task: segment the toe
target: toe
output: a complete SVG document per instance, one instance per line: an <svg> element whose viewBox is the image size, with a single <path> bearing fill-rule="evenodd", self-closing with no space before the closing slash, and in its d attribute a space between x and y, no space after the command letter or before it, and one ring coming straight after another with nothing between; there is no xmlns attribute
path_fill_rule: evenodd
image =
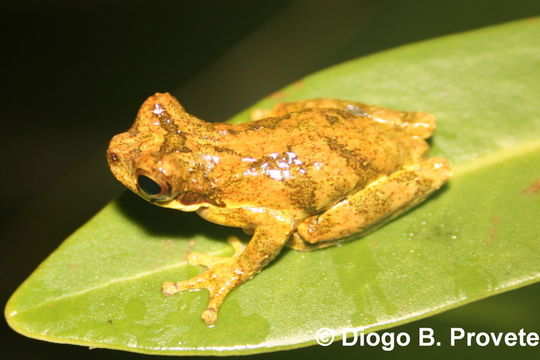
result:
<svg viewBox="0 0 540 360"><path fill-rule="evenodd" d="M239 238L235 236L229 236L227 240L228 243L233 247L234 251L233 257L237 257L242 253L246 246L247 245L243 244Z"/></svg>
<svg viewBox="0 0 540 360"><path fill-rule="evenodd" d="M217 319L217 309L208 307L201 315L202 320L208 325L213 325Z"/></svg>
<svg viewBox="0 0 540 360"><path fill-rule="evenodd" d="M170 296L175 294L179 291L176 286L176 283L172 282L166 282L162 284L162 293L165 295Z"/></svg>
<svg viewBox="0 0 540 360"><path fill-rule="evenodd" d="M203 260L205 255L199 252L190 252L188 255L188 264L194 266L198 266L200 265L205 266L203 262L205 262Z"/></svg>
<svg viewBox="0 0 540 360"><path fill-rule="evenodd" d="M205 275L208 274L203 273L193 278L188 280L177 282L166 282L162 284L162 291L164 295L170 296L183 291L199 289L208 288L208 282Z"/></svg>

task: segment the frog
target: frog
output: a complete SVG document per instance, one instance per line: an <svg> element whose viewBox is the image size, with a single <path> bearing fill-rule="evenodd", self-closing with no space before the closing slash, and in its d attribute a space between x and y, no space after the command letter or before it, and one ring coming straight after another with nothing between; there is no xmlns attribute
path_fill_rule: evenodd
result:
<svg viewBox="0 0 540 360"><path fill-rule="evenodd" d="M142 104L130 129L113 137L107 151L107 160L113 175L131 191L153 204L186 212L195 212L204 219L221 225L240 228L252 238L245 244L235 237L228 238L235 252L229 257L192 252L186 258L190 265L207 267L192 279L163 282L161 292L168 296L186 291L205 289L209 291L209 302L201 315L203 322L213 327L218 317L218 311L227 295L235 288L254 277L286 247L302 251L321 249L363 236L409 210L445 184L451 175L451 165L444 157L427 157L429 146L427 140L436 129L435 116L426 112L409 112L352 101L327 98L318 98L278 103L272 109L253 111L251 120L243 123L207 122L188 113L175 97L168 93L155 93Z"/></svg>

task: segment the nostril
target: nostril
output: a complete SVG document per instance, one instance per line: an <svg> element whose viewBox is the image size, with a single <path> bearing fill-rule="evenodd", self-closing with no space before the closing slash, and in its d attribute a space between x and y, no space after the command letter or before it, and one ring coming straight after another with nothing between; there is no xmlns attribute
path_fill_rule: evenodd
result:
<svg viewBox="0 0 540 360"><path fill-rule="evenodd" d="M109 158L111 162L116 163L120 160L120 159L119 155L114 152L109 152Z"/></svg>

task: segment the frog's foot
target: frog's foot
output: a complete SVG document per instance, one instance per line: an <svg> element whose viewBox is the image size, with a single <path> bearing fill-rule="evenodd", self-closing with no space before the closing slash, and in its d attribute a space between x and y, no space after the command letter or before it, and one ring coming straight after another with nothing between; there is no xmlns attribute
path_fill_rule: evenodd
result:
<svg viewBox="0 0 540 360"><path fill-rule="evenodd" d="M167 282L162 285L162 293L169 296L184 291L188 290L207 289L210 294L210 299L206 310L202 313L201 317L206 324L211 325L216 321L219 308L227 294L235 287L246 280L243 273L236 260L245 247L238 238L231 236L228 240L229 244L234 247L235 252L232 257L223 257L204 254L197 252L193 252L188 255L188 263L192 265L201 265L207 267L208 270L188 280L176 282Z"/></svg>

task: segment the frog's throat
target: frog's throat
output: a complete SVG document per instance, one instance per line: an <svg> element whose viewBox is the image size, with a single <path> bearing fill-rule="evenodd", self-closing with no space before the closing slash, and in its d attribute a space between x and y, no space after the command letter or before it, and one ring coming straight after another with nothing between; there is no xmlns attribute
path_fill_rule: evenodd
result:
<svg viewBox="0 0 540 360"><path fill-rule="evenodd" d="M183 204L179 201L176 199L174 199L170 201L165 203L153 202L155 204L164 207L178 210L186 212L193 212L199 210L205 204L193 204L187 205Z"/></svg>

